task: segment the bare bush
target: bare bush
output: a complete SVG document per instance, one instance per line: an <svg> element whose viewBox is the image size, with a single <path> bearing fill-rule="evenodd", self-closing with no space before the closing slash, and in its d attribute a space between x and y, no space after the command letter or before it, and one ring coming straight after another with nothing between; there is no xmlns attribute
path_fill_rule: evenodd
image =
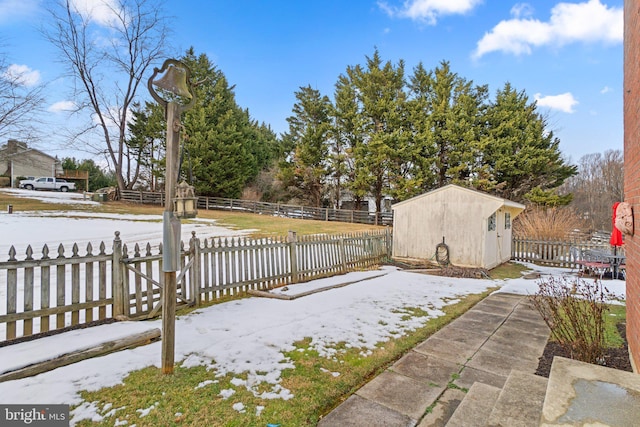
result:
<svg viewBox="0 0 640 427"><path fill-rule="evenodd" d="M539 282L539 289L533 297L533 304L551 330L552 337L571 354L571 358L585 362L603 364L606 345L604 314L610 309L608 303L616 298L599 280L591 281L551 277Z"/></svg>
<svg viewBox="0 0 640 427"><path fill-rule="evenodd" d="M534 207L529 207L514 220L514 236L522 238L530 238L544 240L561 240L574 230L582 228L584 225L583 221L572 209L565 207L554 207L550 208Z"/></svg>

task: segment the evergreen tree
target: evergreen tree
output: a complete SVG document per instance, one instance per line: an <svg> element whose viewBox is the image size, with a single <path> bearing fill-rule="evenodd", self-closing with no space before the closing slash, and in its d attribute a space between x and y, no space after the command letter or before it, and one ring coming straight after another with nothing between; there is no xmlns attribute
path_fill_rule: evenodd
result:
<svg viewBox="0 0 640 427"><path fill-rule="evenodd" d="M414 151L415 161L421 170L417 172L418 180L425 191L451 183L468 185L468 180L473 177L477 169L480 156L479 140L483 130L482 118L488 90L486 86L474 86L472 82L465 79L452 72L448 62L444 61L432 72L427 72L421 64L417 66L410 81L410 87L412 95L412 118L414 126L416 146Z"/></svg>
<svg viewBox="0 0 640 427"><path fill-rule="evenodd" d="M536 102L530 102L524 91L518 92L507 82L503 89L497 91L495 100L488 108L486 114L486 132L482 139L482 153L483 163L486 167L487 177L486 189L502 197L517 201L525 201L528 193L537 188L531 195L538 203L542 203L540 190L548 190L558 187L568 178L576 173L576 166L565 164L559 149L559 139L548 129L546 120L537 111Z"/></svg>
<svg viewBox="0 0 640 427"><path fill-rule="evenodd" d="M405 107L406 95L404 91L404 62L400 61L397 66L393 66L389 60L384 64L376 48L372 57L367 57L366 69L359 65L347 68L347 76L356 89L358 104L358 113L356 133L362 137L352 149L353 163L353 175L348 187L358 199L370 194L375 198L376 212L381 212L383 196L392 194L391 183L403 185L400 180L402 176L401 166L404 162L405 148L409 135L405 131Z"/></svg>
<svg viewBox="0 0 640 427"><path fill-rule="evenodd" d="M329 133L331 129L330 113L332 107L329 98L321 95L319 91L308 86L300 88L295 94L297 101L292 109L293 115L287 118L289 125L289 131L284 137L290 148L290 154L288 160L283 168L283 178L286 184L294 186L301 191L301 196L313 206L321 207L325 192L325 184L329 174L328 165L328 147Z"/></svg>
<svg viewBox="0 0 640 427"><path fill-rule="evenodd" d="M429 190L436 188L437 177L435 173L436 148L430 115L433 110L432 102L434 81L432 72L425 69L421 62L414 69L408 84L410 98L407 103L409 130L412 136L411 143L408 147L410 150L409 175L413 180L414 188L407 187L407 192L397 199L402 200L407 199Z"/></svg>
<svg viewBox="0 0 640 427"><path fill-rule="evenodd" d="M158 104L146 102L144 108L137 102L131 112L131 119L127 125L129 130L126 142L129 152L134 154L136 158L136 170L135 177L138 184L147 187L152 191L156 191L158 179L164 175L164 160L166 144L165 134L166 126L162 109Z"/></svg>
<svg viewBox="0 0 640 427"><path fill-rule="evenodd" d="M182 59L192 72L192 81L202 83L195 88L196 98L195 106L184 114L184 145L189 154L192 164L183 163L183 170L192 167L196 191L199 195L239 198L246 185L258 175L259 171L267 167L275 157L277 143L275 134L265 125L260 125L250 118L248 110L240 109L235 100L234 87L229 85L224 74L213 65L204 53L197 56L191 47Z"/></svg>
<svg viewBox="0 0 640 427"><path fill-rule="evenodd" d="M343 196L342 191L345 181L354 170L351 156L353 149L361 139L360 135L357 131L358 127L358 105L356 88L347 76L341 74L335 86L333 109L331 113L333 120L332 134L329 160L332 183L334 205L336 209L340 208L340 204Z"/></svg>
<svg viewBox="0 0 640 427"><path fill-rule="evenodd" d="M62 166L64 170L79 170L88 172L89 180L89 187L86 191L95 191L102 188L109 187L113 187L117 186L117 180L114 173L110 171L107 171L97 165L92 159L78 160L67 156L66 158L62 159ZM84 181L80 181L78 185L79 190L84 187Z"/></svg>

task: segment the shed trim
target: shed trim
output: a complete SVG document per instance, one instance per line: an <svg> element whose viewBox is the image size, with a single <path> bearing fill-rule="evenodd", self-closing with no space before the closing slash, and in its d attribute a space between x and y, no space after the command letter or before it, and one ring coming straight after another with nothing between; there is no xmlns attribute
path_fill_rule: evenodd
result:
<svg viewBox="0 0 640 427"><path fill-rule="evenodd" d="M430 196L438 192L444 191L450 188L454 188L471 193L486 198L496 201L500 202L504 206L511 208L523 210L527 207L522 204L515 202L496 196L486 193L452 184L447 185L439 188L428 192L403 201L397 203L392 206L392 210L419 199Z"/></svg>

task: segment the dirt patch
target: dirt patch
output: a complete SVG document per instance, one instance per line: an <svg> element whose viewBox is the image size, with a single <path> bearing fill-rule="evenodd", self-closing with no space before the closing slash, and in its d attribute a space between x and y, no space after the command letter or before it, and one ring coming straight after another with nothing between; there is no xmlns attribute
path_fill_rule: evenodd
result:
<svg viewBox="0 0 640 427"><path fill-rule="evenodd" d="M626 336L626 324L622 322L616 326L624 342L620 348L613 348L607 349L604 357L605 361L604 366L615 369L631 372L633 372L632 366L630 361ZM549 340L544 350L543 354L539 359L539 364L535 374L547 378L548 378L550 373L552 363L554 356L559 356L567 358L571 358L571 354L556 342Z"/></svg>

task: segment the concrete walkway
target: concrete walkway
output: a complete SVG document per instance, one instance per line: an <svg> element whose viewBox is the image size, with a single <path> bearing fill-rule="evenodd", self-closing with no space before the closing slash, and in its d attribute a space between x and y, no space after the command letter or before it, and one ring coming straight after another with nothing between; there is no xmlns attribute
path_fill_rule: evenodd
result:
<svg viewBox="0 0 640 427"><path fill-rule="evenodd" d="M538 425L547 382L545 378L533 376L549 336L549 330L539 314L533 307L526 296L498 293L486 298L460 317L417 346L384 372L365 385L319 422L320 427L338 426L391 427L462 425ZM499 401L506 401L502 411L493 409L500 406ZM519 402L523 395L526 402Z"/></svg>

